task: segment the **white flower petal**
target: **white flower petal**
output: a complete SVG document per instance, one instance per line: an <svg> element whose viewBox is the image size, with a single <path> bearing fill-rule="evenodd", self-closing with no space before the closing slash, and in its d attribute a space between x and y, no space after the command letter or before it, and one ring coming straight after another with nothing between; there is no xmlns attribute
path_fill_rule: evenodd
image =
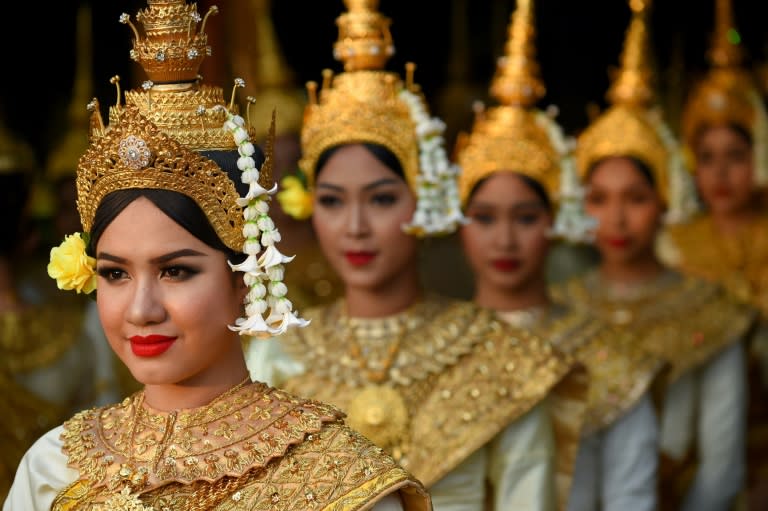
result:
<svg viewBox="0 0 768 511"><path fill-rule="evenodd" d="M259 261L261 268L267 269L275 265L288 263L294 259L294 255L289 257L282 254L274 245L271 245L266 248Z"/></svg>

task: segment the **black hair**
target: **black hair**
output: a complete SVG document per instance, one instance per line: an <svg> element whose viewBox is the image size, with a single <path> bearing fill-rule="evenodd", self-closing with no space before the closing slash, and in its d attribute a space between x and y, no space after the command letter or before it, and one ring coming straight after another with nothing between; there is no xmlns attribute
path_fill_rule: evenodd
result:
<svg viewBox="0 0 768 511"><path fill-rule="evenodd" d="M641 159L634 156L617 156L617 158L622 158L631 162L634 167L638 170L651 187L656 188L657 184L656 179L651 169L651 166ZM587 176L589 179L597 166L608 159L615 158L613 157L607 157L599 160L592 164L588 171Z"/></svg>
<svg viewBox="0 0 768 511"><path fill-rule="evenodd" d="M0 174L0 215L2 215L2 222L0 222L0 256L7 256L16 251L19 247L23 232L22 227L24 223L25 210L30 192L30 179L25 173L19 172Z"/></svg>
<svg viewBox="0 0 768 511"><path fill-rule="evenodd" d="M396 156L389 149L382 145L373 143L358 143L369 151L376 159L391 170L398 176L405 179L405 175L402 164ZM315 170L315 180L317 177L333 154L342 147L356 144L340 144L327 149L322 153L318 159Z"/></svg>
<svg viewBox="0 0 768 511"><path fill-rule="evenodd" d="M513 174L521 179L525 185L527 185L536 195L541 201L544 206L548 211L552 212L552 202L543 184L538 180L525 174L517 172L513 172ZM490 175L478 181L473 187L469 195L470 199L479 188L490 176Z"/></svg>
<svg viewBox="0 0 768 511"><path fill-rule="evenodd" d="M205 214L193 199L179 192L163 189L154 189L139 188L118 190L110 193L103 198L96 211L94 217L88 251L91 255L95 255L95 249L102 234L109 224L131 203L140 197L145 197L179 225L207 245L226 254L228 259L236 264L244 260L245 255L226 246L216 233ZM240 197L247 193L249 187L240 180L241 171L236 167L239 154L235 151L201 151L200 154L214 161L232 180ZM253 156L258 167L264 159L263 154L257 149Z"/></svg>

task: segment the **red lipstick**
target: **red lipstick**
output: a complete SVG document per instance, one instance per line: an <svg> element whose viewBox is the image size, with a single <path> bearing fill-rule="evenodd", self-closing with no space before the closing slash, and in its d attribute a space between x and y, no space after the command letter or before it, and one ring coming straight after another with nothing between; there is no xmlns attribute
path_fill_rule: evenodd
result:
<svg viewBox="0 0 768 511"><path fill-rule="evenodd" d="M358 251L356 252L345 252L345 256L350 264L354 266L363 266L371 262L375 258L376 254L375 252L363 251Z"/></svg>
<svg viewBox="0 0 768 511"><path fill-rule="evenodd" d="M151 357L158 356L166 351L175 341L178 337L171 337L152 334L154 335L142 336L130 336L131 348L134 355L141 357Z"/></svg>
<svg viewBox="0 0 768 511"><path fill-rule="evenodd" d="M492 265L499 271L510 272L517 270L520 266L520 261L516 259L502 258L504 259L496 259L492 261Z"/></svg>
<svg viewBox="0 0 768 511"><path fill-rule="evenodd" d="M615 248L626 248L629 244L629 239L627 238L607 238L606 241L609 245Z"/></svg>

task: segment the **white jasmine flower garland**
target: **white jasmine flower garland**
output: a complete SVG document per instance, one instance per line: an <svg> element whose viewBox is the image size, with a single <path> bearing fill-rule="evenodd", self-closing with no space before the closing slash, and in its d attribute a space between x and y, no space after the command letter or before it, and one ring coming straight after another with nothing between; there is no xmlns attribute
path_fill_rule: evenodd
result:
<svg viewBox="0 0 768 511"><path fill-rule="evenodd" d="M417 180L417 209L411 222L403 227L405 232L421 236L447 234L454 231L459 225L467 222L461 210L458 191L457 177L459 172L458 166L449 162L444 146L443 133L445 129L444 123L438 118L429 116L421 98L406 88L400 92L400 97L409 108L411 117L415 124L419 147L420 161L420 171Z"/></svg>
<svg viewBox="0 0 768 511"><path fill-rule="evenodd" d="M224 125L225 129L231 132L238 146L239 158L237 164L242 173L242 182L249 185L249 190L245 197L238 199L238 205L244 208L245 224L243 230L245 241L243 251L247 256L245 262L235 265L229 263L233 271L240 271L244 273L244 281L249 288L245 303L245 317L237 319L234 326L230 325L230 329L244 336L265 337L282 334L291 326L305 327L309 322L297 316L290 301L286 298L287 286L282 282L284 274L284 264L290 262L294 257L281 254L274 244L281 240L280 234L269 215L269 205L267 199L277 191L277 185L268 190L259 185L259 174L252 156L256 149L248 139L244 118L227 111L227 120ZM263 318L269 309L269 315Z"/></svg>

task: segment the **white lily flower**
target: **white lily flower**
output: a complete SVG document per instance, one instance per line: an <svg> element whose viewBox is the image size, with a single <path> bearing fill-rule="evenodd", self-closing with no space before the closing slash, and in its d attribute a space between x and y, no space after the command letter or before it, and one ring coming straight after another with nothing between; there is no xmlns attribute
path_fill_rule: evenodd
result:
<svg viewBox="0 0 768 511"><path fill-rule="evenodd" d="M228 263L232 271L236 271L243 272L250 274L263 274L260 266L258 263L258 256L254 254L248 256L244 262L237 264Z"/></svg>
<svg viewBox="0 0 768 511"><path fill-rule="evenodd" d="M260 258L259 263L262 268L267 269L275 265L288 263L294 259L294 255L289 257L282 254L274 245L269 245Z"/></svg>
<svg viewBox="0 0 768 511"><path fill-rule="evenodd" d="M248 298L250 302L254 302L261 299L265 297L267 292L267 288L261 282L251 287L248 294Z"/></svg>
<svg viewBox="0 0 768 511"><path fill-rule="evenodd" d="M235 323L235 326L229 325L228 328L233 331L239 332L240 335L255 336L259 336L271 332L267 324L260 314L246 318L238 318Z"/></svg>
<svg viewBox="0 0 768 511"><path fill-rule="evenodd" d="M310 324L310 321L295 316L292 312L288 312L282 316L282 320L277 328L270 329L270 333L274 335L280 335L286 332L288 328L296 326L297 327L305 327Z"/></svg>

